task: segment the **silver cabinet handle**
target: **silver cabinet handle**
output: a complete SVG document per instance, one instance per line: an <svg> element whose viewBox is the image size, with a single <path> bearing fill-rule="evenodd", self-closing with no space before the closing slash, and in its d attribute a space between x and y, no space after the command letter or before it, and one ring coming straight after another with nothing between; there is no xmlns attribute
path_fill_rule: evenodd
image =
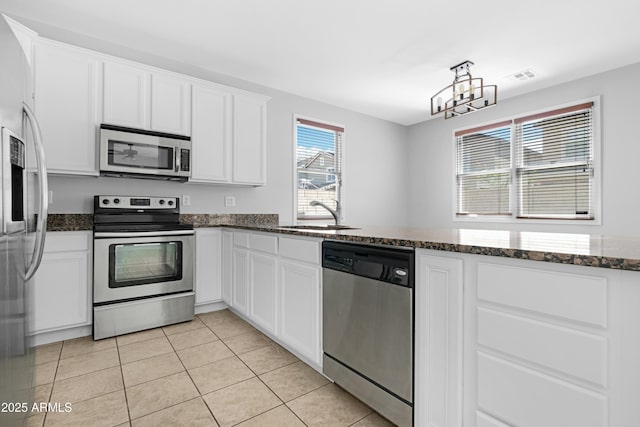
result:
<svg viewBox="0 0 640 427"><path fill-rule="evenodd" d="M44 148L42 142L42 137L40 128L36 118L33 112L25 102L23 108L31 128L34 139L40 194L39 210L37 214L36 227L36 238L31 263L25 274L25 282L32 278L39 267L43 256L45 240L48 210L48 192L47 173Z"/></svg>

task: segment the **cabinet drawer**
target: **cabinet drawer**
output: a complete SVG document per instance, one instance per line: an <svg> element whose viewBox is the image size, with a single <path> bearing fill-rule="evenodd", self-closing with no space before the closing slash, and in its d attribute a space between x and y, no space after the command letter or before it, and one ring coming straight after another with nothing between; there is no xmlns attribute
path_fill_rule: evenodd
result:
<svg viewBox="0 0 640 427"><path fill-rule="evenodd" d="M540 269L513 267L502 265L486 263L478 263L478 299L515 308L523 309L543 314L603 327L607 327L607 279L603 277L590 276L564 273Z"/></svg>
<svg viewBox="0 0 640 427"><path fill-rule="evenodd" d="M45 253L77 251L86 251L90 249L91 237L91 232L87 231L69 232L71 231L64 231L60 232L47 232L45 242Z"/></svg>
<svg viewBox="0 0 640 427"><path fill-rule="evenodd" d="M234 246L239 247L248 248L249 246L249 234L245 232L242 232L234 231L233 236L233 240Z"/></svg>
<svg viewBox="0 0 640 427"><path fill-rule="evenodd" d="M292 259L319 265L321 257L321 241L317 239L312 240L288 238L280 237L279 248L281 257L286 257Z"/></svg>
<svg viewBox="0 0 640 427"><path fill-rule="evenodd" d="M529 319L516 315L479 307L477 312L478 326L478 343L485 347L552 369L558 372L596 384L603 388L607 386L607 375L608 349L606 337L545 322Z"/></svg>
<svg viewBox="0 0 640 427"><path fill-rule="evenodd" d="M253 233L249 235L249 248L253 250L257 250L276 255L278 254L278 237L273 235L259 234Z"/></svg>

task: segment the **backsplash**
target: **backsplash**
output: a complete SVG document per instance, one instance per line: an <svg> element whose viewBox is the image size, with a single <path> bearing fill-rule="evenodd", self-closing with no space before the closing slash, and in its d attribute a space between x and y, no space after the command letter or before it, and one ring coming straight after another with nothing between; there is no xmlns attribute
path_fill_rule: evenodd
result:
<svg viewBox="0 0 640 427"><path fill-rule="evenodd" d="M279 214L181 214L180 217L181 222L193 224L196 227L204 227L218 225L279 225Z"/></svg>
<svg viewBox="0 0 640 427"><path fill-rule="evenodd" d="M242 225L246 226L263 225L279 225L279 214L181 214L180 217L181 222L193 224L196 227L204 227L222 225ZM47 231L70 231L93 230L93 214L49 214L47 220Z"/></svg>

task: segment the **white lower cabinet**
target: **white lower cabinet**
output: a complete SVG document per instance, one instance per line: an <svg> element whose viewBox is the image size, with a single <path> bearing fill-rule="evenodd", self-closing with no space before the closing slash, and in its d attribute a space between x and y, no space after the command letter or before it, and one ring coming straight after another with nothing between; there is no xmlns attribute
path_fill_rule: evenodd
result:
<svg viewBox="0 0 640 427"><path fill-rule="evenodd" d="M222 231L218 229L205 228L195 229L195 281L194 285L195 293L195 302L196 306L219 301L222 299Z"/></svg>
<svg viewBox="0 0 640 427"><path fill-rule="evenodd" d="M45 249L40 266L33 279L29 282L30 300L34 315L30 317L29 328L30 335L61 330L75 327L91 325L92 319L91 311L92 299L92 233L88 231L76 232L48 232L46 238Z"/></svg>
<svg viewBox="0 0 640 427"><path fill-rule="evenodd" d="M640 313L640 272L627 271L424 250L417 250L415 425L440 427L571 426L591 427L640 425L640 408L637 404L637 395L640 385Z"/></svg>
<svg viewBox="0 0 640 427"><path fill-rule="evenodd" d="M248 313L248 303L249 281L248 273L249 257L249 253L247 249L243 248L234 247L232 253L233 282L232 291L233 308L242 314L247 315Z"/></svg>
<svg viewBox="0 0 640 427"><path fill-rule="evenodd" d="M283 237L273 233L253 233L242 231L227 231L228 235L223 235L223 247L232 254L229 295L224 297L225 292L223 287L223 297L232 302L229 306L261 330L316 368L321 370L321 267L320 263L321 239Z"/></svg>
<svg viewBox="0 0 640 427"><path fill-rule="evenodd" d="M462 425L462 389L463 289L463 260L430 255L416 250L415 328L415 344L414 425L419 426L446 427L458 427Z"/></svg>
<svg viewBox="0 0 640 427"><path fill-rule="evenodd" d="M276 296L277 274L277 265L278 261L277 256L256 252L251 252L249 256L249 263L250 275L249 286L250 304L249 317L267 332L275 334L276 330Z"/></svg>
<svg viewBox="0 0 640 427"><path fill-rule="evenodd" d="M233 231L227 230L222 230L222 253L221 257L222 263L222 299L228 306L233 307L232 289L233 287Z"/></svg>
<svg viewBox="0 0 640 427"><path fill-rule="evenodd" d="M279 279L278 286L279 302L278 306L279 326L279 336L283 342L294 348L310 361L320 366L322 361L321 334L321 267L317 265L307 264L292 260L281 258L279 266Z"/></svg>

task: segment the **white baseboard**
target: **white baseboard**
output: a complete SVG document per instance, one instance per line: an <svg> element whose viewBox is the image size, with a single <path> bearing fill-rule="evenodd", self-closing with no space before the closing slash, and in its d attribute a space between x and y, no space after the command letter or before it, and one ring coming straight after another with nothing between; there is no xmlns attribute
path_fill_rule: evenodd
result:
<svg viewBox="0 0 640 427"><path fill-rule="evenodd" d="M198 314L204 313L221 310L228 308L227 304L222 301L217 302L198 304L195 307L195 313Z"/></svg>
<svg viewBox="0 0 640 427"><path fill-rule="evenodd" d="M77 327L54 331L40 333L29 336L29 342L32 347L51 343L66 340L87 336L91 336L93 333L93 329L92 325L83 326ZM221 310L228 308L227 304L222 301L217 301L219 302L206 303L195 306L195 313L197 314Z"/></svg>
<svg viewBox="0 0 640 427"><path fill-rule="evenodd" d="M72 328L55 331L39 333L34 335L29 336L29 342L32 347L51 343L66 340L92 335L92 325L86 325L88 326L83 326Z"/></svg>

